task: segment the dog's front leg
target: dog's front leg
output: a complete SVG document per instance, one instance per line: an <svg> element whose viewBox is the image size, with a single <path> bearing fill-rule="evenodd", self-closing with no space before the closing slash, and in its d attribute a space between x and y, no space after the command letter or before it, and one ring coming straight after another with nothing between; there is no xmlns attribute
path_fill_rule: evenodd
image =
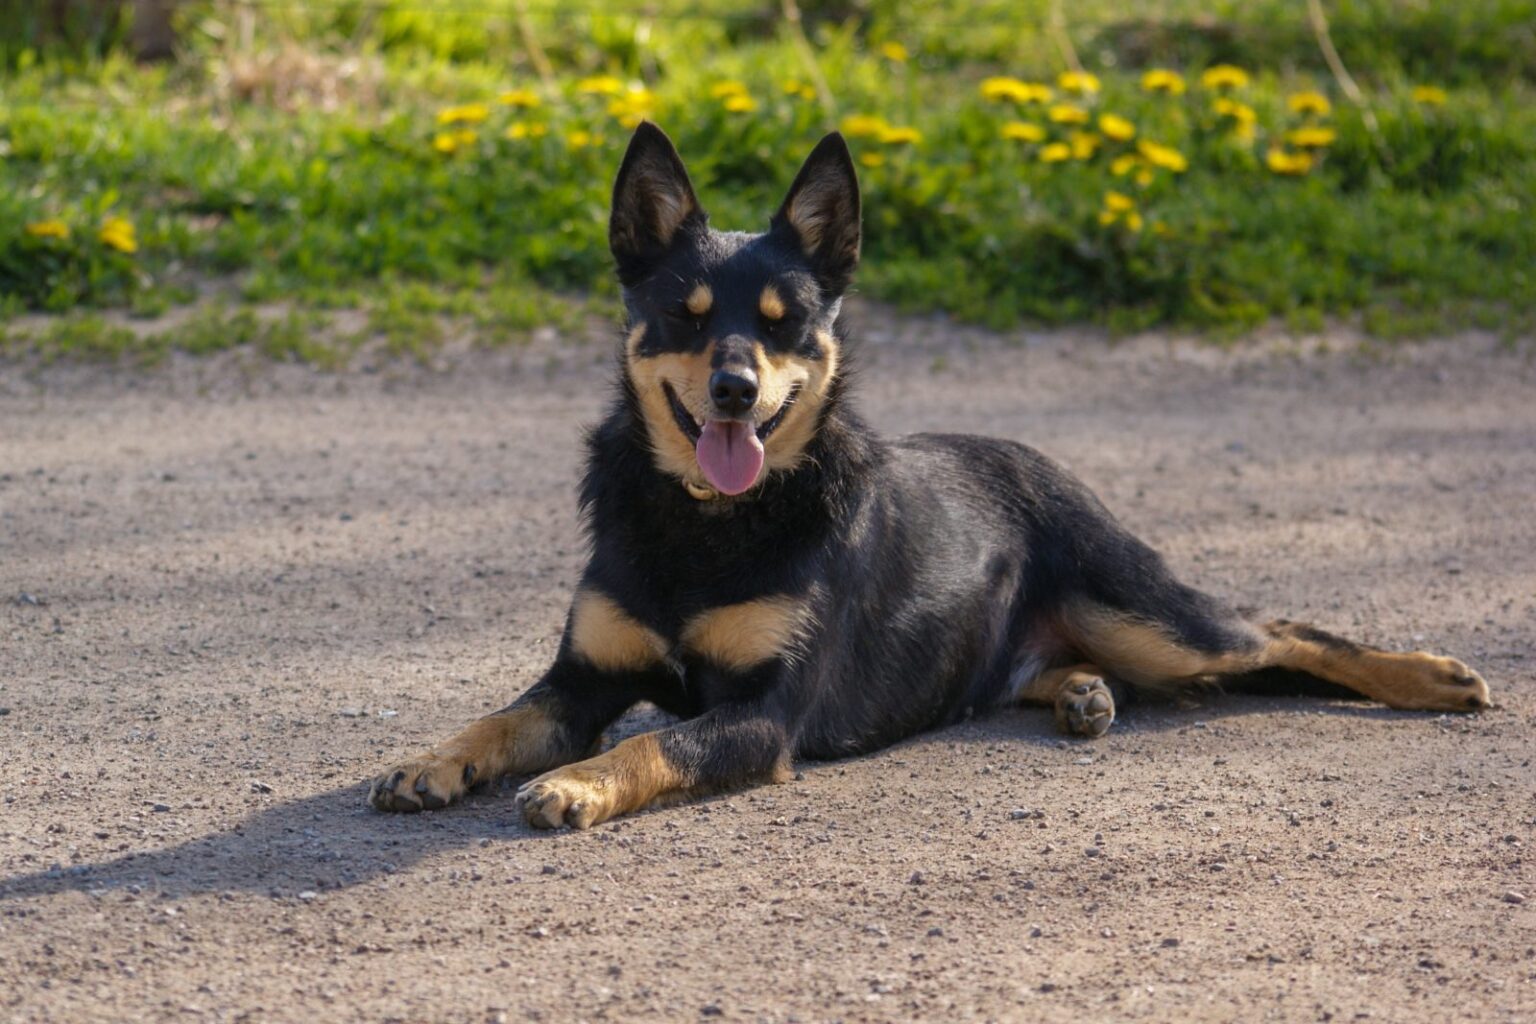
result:
<svg viewBox="0 0 1536 1024"><path fill-rule="evenodd" d="M599 756L558 768L528 782L516 796L527 822L537 827L583 829L666 798L685 798L767 781L783 781L789 777L789 746L785 726L757 702L718 706L701 716L678 725L626 739Z"/></svg>

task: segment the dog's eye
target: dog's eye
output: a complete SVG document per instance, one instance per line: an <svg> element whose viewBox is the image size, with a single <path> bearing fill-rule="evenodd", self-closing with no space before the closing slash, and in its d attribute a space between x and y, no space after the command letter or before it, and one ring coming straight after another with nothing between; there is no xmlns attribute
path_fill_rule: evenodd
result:
<svg viewBox="0 0 1536 1024"><path fill-rule="evenodd" d="M704 328L705 315L696 314L689 309L686 303L682 303L666 311L666 318L681 327L690 327L696 332L702 332Z"/></svg>

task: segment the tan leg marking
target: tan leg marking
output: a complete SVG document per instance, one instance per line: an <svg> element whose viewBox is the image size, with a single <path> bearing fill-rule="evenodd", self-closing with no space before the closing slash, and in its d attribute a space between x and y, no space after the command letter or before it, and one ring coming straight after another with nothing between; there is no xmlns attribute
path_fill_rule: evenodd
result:
<svg viewBox="0 0 1536 1024"><path fill-rule="evenodd" d="M606 671L636 670L656 664L665 658L670 648L665 639L630 616L611 599L596 590L579 590L572 606L570 630L572 651L593 666Z"/></svg>
<svg viewBox="0 0 1536 1024"><path fill-rule="evenodd" d="M664 755L656 733L646 733L624 741L601 755L553 770L529 782L518 792L517 801L528 823L536 827L584 829L616 816L641 809L663 795L686 789L693 781Z"/></svg>
<svg viewBox="0 0 1536 1024"><path fill-rule="evenodd" d="M697 615L684 626L681 641L684 648L723 667L743 671L791 651L810 622L811 616L808 605L803 599L779 596L719 607Z"/></svg>
<svg viewBox="0 0 1536 1024"><path fill-rule="evenodd" d="M445 807L461 799L471 785L490 782L506 774L526 774L547 769L579 753L569 749L562 729L536 704L524 704L481 718L432 750L392 767L373 782L368 799L379 810L408 812Z"/></svg>
<svg viewBox="0 0 1536 1024"><path fill-rule="evenodd" d="M1077 607L1068 615L1068 630L1076 647L1114 676L1144 687L1175 687L1204 678L1240 674L1267 668L1283 668L1302 672L1348 688L1396 709L1475 711L1489 706L1489 691L1485 681L1461 661L1424 652L1392 653L1358 644L1300 624L1278 621L1255 631L1253 650L1211 655L1182 646L1162 628L1102 607Z"/></svg>
<svg viewBox="0 0 1536 1024"><path fill-rule="evenodd" d="M1058 730L1068 734L1096 737L1104 734L1114 722L1115 708L1112 694L1099 669L1090 664L1080 664L1047 670L1034 679L1018 696L1021 701L1053 707Z"/></svg>
<svg viewBox="0 0 1536 1024"><path fill-rule="evenodd" d="M1263 654L1264 664L1294 669L1349 688L1393 708L1415 710L1456 711L1480 710L1490 706L1490 692L1485 680L1461 661L1427 652L1397 653L1382 651L1341 639L1303 625L1280 621L1264 627L1271 638Z"/></svg>

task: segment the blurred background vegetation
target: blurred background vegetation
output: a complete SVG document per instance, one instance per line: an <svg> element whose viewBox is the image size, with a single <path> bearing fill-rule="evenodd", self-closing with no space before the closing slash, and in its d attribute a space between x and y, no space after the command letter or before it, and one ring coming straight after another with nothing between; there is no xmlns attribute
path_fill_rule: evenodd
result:
<svg viewBox="0 0 1536 1024"><path fill-rule="evenodd" d="M865 294L989 323L1091 321L1124 331L1159 325L1232 333L1275 318L1307 331L1336 316L1389 336L1476 326L1527 334L1536 311L1536 0L1168 0L1130 5L1101 0L662 0L629 6L567 0L0 0L0 345L14 352L136 354L254 345L275 354L336 363L369 342L426 354L449 332L494 345L613 306L604 230L609 186L630 127L649 116L676 139L717 227L759 228L815 138L838 126L852 137L866 192Z"/></svg>

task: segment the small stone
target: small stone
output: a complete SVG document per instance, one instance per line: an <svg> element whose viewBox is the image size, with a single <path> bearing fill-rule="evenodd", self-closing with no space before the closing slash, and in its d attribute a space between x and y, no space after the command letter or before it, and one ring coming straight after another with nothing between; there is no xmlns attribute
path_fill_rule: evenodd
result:
<svg viewBox="0 0 1536 1024"><path fill-rule="evenodd" d="M558 869L555 865L547 864L541 867L541 874L546 875L554 875L558 873Z"/></svg>
<svg viewBox="0 0 1536 1024"><path fill-rule="evenodd" d="M162 803L156 803L152 805L152 811L158 813L163 813L168 812L172 809L169 805Z"/></svg>
<svg viewBox="0 0 1536 1024"><path fill-rule="evenodd" d="M1030 810L1023 808L1014 808L1009 813L1010 820L1021 820L1028 819L1031 815Z"/></svg>
<svg viewBox="0 0 1536 1024"><path fill-rule="evenodd" d="M1175 937L1165 937L1161 942L1161 946L1165 948L1175 948L1179 946L1181 942L1181 940Z"/></svg>
<svg viewBox="0 0 1536 1024"><path fill-rule="evenodd" d="M711 1003L703 1006L700 1011L703 1016L710 1017L718 1017L723 1016L723 1009L717 1004Z"/></svg>
<svg viewBox="0 0 1536 1024"><path fill-rule="evenodd" d="M270 784L256 780L251 780L250 785L251 791L258 793L269 794L273 792L273 788Z"/></svg>
<svg viewBox="0 0 1536 1024"><path fill-rule="evenodd" d="M318 893L312 890L300 891L298 897L301 901L310 902L316 900L318 897Z"/></svg>
<svg viewBox="0 0 1536 1024"><path fill-rule="evenodd" d="M338 710L338 716L346 718L359 718L364 716L365 712L363 709L354 707L348 707Z"/></svg>
<svg viewBox="0 0 1536 1024"><path fill-rule="evenodd" d="M1101 850L1097 847L1090 846L1085 849L1084 854L1090 858L1095 858L1101 856Z"/></svg>
<svg viewBox="0 0 1536 1024"><path fill-rule="evenodd" d="M945 936L942 927L935 926L928 929L927 934L928 937L936 938Z"/></svg>
<svg viewBox="0 0 1536 1024"><path fill-rule="evenodd" d="M1521 905L1525 903L1527 898L1523 892L1512 890L1505 893L1503 897L1504 902L1514 905Z"/></svg>
<svg viewBox="0 0 1536 1024"><path fill-rule="evenodd" d="M0 717L8 716L11 712L11 708L4 706L0 706Z"/></svg>
<svg viewBox="0 0 1536 1024"><path fill-rule="evenodd" d="M926 878L922 871L914 871L909 877L908 884L916 886L925 884Z"/></svg>

